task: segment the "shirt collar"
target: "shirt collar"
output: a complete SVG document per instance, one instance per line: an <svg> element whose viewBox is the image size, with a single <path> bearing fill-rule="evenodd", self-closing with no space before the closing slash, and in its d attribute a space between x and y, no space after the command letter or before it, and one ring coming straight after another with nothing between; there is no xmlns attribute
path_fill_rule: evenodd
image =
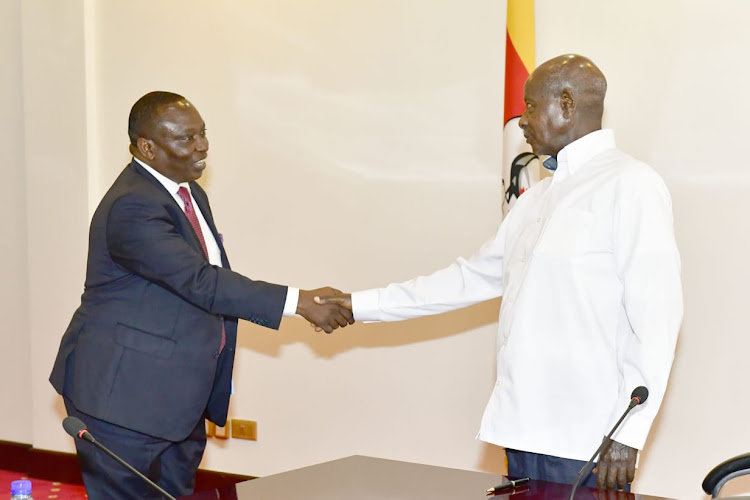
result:
<svg viewBox="0 0 750 500"><path fill-rule="evenodd" d="M155 169L139 159L135 157L132 158L145 169L159 181L172 196L176 195L180 187L185 187L192 195L190 188L189 183L185 182L181 183L177 183L155 170Z"/></svg>
<svg viewBox="0 0 750 500"><path fill-rule="evenodd" d="M614 131L610 129L602 129L590 133L565 146L558 154L557 159L557 168L554 176L561 179L570 175L574 175L579 169L586 166L593 157L606 150L614 149L616 147L614 135Z"/></svg>

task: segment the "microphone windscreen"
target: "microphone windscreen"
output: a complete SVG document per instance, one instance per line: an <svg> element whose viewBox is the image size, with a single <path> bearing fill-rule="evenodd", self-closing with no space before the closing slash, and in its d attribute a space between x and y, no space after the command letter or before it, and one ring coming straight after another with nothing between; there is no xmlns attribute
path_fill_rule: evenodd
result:
<svg viewBox="0 0 750 500"><path fill-rule="evenodd" d="M637 399L639 404L643 404L647 400L649 392L645 386L637 386L633 391L631 395L631 399Z"/></svg>
<svg viewBox="0 0 750 500"><path fill-rule="evenodd" d="M79 419L75 417L69 416L63 420L63 427L66 432L71 436L75 438L79 438L79 434L81 431L86 429L86 425Z"/></svg>

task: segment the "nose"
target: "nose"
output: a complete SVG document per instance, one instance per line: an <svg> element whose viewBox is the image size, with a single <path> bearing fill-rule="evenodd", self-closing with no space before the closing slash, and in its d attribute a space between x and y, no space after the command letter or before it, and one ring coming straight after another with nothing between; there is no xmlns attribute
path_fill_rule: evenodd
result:
<svg viewBox="0 0 750 500"><path fill-rule="evenodd" d="M207 152L209 148L209 143L208 138L204 135L200 135L199 134L198 139L196 142L196 150L199 151L203 152Z"/></svg>
<svg viewBox="0 0 750 500"><path fill-rule="evenodd" d="M518 125L521 129L525 130L528 124L528 122L526 118L526 112L524 111L521 116L519 120Z"/></svg>

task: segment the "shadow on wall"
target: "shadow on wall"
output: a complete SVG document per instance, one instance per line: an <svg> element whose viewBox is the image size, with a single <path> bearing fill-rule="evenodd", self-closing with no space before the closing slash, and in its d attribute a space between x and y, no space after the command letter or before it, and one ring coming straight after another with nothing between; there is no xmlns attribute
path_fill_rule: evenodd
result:
<svg viewBox="0 0 750 500"><path fill-rule="evenodd" d="M301 318L284 318L279 333L244 321L240 323L238 339L238 349L248 349L267 356L278 357L282 346L300 343L306 344L318 357L329 358L357 348L392 347L433 340L467 332L496 322L499 314L500 299L495 299L462 309L437 315L404 321L383 323L355 323L328 335L323 332L315 332L308 322Z"/></svg>

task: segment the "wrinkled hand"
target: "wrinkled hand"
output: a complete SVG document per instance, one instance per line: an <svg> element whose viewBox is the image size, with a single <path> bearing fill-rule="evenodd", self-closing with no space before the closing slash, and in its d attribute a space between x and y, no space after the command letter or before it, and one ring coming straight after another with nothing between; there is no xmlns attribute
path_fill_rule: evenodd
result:
<svg viewBox="0 0 750 500"><path fill-rule="evenodd" d="M626 485L634 480L635 472L635 467L638 450L612 440L609 440L601 454L596 468L594 470L597 475L597 488L611 490L620 489L624 489Z"/></svg>
<svg viewBox="0 0 750 500"><path fill-rule="evenodd" d="M314 299L319 296L328 296L341 294L341 291L335 289L330 287L326 287L313 290L300 290L298 303L296 313L302 316L316 327L316 331L324 330L326 333L330 333L339 327L344 327L355 322L351 310L333 303L316 303Z"/></svg>
<svg viewBox="0 0 750 500"><path fill-rule="evenodd" d="M313 298L316 304L334 304L347 310L352 313L352 322L354 322L352 308L351 294L345 294L338 290L333 290L334 293L326 294L321 294ZM312 323L311 326L315 327L315 331L321 331L321 327Z"/></svg>

